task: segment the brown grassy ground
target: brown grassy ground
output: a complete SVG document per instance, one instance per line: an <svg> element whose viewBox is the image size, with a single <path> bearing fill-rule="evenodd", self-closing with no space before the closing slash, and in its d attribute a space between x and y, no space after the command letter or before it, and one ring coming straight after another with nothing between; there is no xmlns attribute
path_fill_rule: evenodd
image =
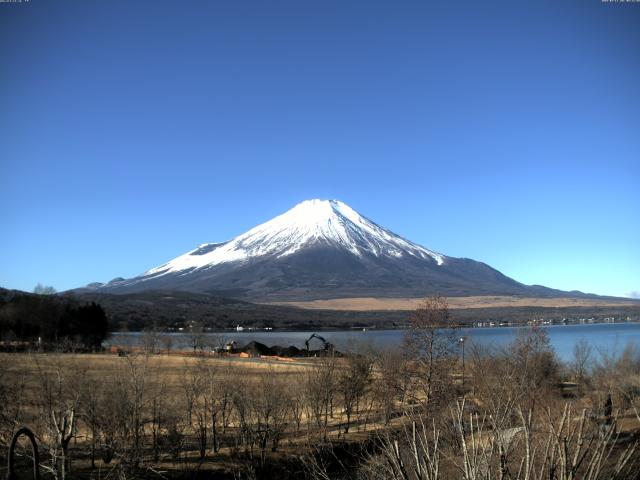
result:
<svg viewBox="0 0 640 480"><path fill-rule="evenodd" d="M489 308L506 307L586 307L637 306L638 302L626 299L602 299L558 298L544 298L501 296L471 296L467 297L448 297L449 309ZM320 300L288 302L274 302L273 304L292 306L308 309L333 310L362 311L404 310L408 311L413 310L422 302L423 298L347 298Z"/></svg>
<svg viewBox="0 0 640 480"><path fill-rule="evenodd" d="M176 352L171 354L162 353L148 356L147 388L152 391L161 384L164 386L161 394L180 402L184 394L185 375L189 368L204 363L222 371L225 375L244 380L248 384L257 383L262 375L270 371L287 382L303 375L321 359L311 358L292 359L281 361L268 357L258 358L241 358L237 356L214 357L203 355L192 355ZM0 353L0 362L3 368L5 381L24 385L23 405L26 424L37 431L38 419L38 410L35 404L37 397L42 394L41 381L43 373L54 374L57 370L72 371L86 379L112 379L127 372L123 368L128 359L114 354ZM215 456L208 450L206 459L199 458L197 451L183 451L178 461L163 457L152 465L157 471L206 470L240 471L244 467L232 456L230 446L223 446ZM306 411L303 415L301 430L295 433L292 424L281 442L278 452L268 452L268 456L272 461L298 455L310 448L306 425L308 419ZM357 443L366 441L371 432L386 427L372 420L362 429L360 424L355 418L347 441ZM330 420L327 437L333 439L341 439L341 424L345 419L344 415L336 412ZM90 461L86 455L74 455L74 472L90 472ZM82 445L90 435L86 425L79 422L74 446ZM111 467L97 457L96 467L107 471ZM146 357L140 353L131 353L129 358L141 360ZM0 464L0 477L4 477L5 471ZM46 439L46 435L40 434L39 439Z"/></svg>
<svg viewBox="0 0 640 480"><path fill-rule="evenodd" d="M58 366L72 368L76 371L85 371L89 376L102 377L107 377L119 374L125 360L117 355L109 354L76 354L28 353L0 353L0 362L2 362L9 381L24 377L26 381L28 399L36 388L40 369L52 371ZM267 359L241 358L237 356L213 357L193 356L177 354L158 354L149 356L149 370L155 372L161 372L160 379L170 386L180 386L186 367L193 366L202 361L213 364L233 375L248 377L255 377L267 369L285 374L302 373L313 363L313 359L297 359L293 361L282 361Z"/></svg>

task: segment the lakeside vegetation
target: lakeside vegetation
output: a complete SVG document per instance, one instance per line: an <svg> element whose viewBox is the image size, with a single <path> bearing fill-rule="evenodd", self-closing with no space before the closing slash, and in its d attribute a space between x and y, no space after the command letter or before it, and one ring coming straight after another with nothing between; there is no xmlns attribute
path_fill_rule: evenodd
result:
<svg viewBox="0 0 640 480"><path fill-rule="evenodd" d="M413 313L403 348L379 351L362 344L343 354L290 360L170 352L154 343L132 354L4 353L0 359L0 443L5 457L11 437L22 424L34 430L41 454L41 471L48 478L207 478L418 479L632 479L640 467L637 436L640 429L640 351L633 344L618 352L596 352L585 342L577 343L572 361L564 364L558 361L542 328L524 328L513 342L503 348L472 347L463 358L455 328L447 334L435 326L455 322L444 299L430 299ZM19 468L27 472L29 452L22 440L18 444Z"/></svg>
<svg viewBox="0 0 640 480"><path fill-rule="evenodd" d="M247 328L261 329L266 328L289 331L341 330L355 328L399 329L408 327L411 311L394 311L390 310L370 311L311 310L287 306L255 304L235 299L206 294L183 292L151 292L117 295L86 293L43 295L0 289L0 341L9 341L23 337L20 325L32 323L34 316L45 319L66 305L77 306L97 304L105 311L109 331L140 331L151 330L173 332L189 330L195 326L205 331L223 331L233 329L239 324ZM597 306L569 306L557 307L525 306L452 309L456 323L462 326L472 326L483 323L522 325L533 319L541 319L555 323L579 323L581 319L593 319L595 323L611 319L618 321L640 321L640 303L632 301L628 304ZM30 304L34 307L26 310L22 304ZM32 341L38 338L30 334Z"/></svg>

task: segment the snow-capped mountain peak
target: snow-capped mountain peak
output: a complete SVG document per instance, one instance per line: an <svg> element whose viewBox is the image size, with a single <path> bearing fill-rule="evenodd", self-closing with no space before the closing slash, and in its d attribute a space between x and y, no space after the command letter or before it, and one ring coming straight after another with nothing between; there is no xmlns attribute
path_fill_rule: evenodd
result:
<svg viewBox="0 0 640 480"><path fill-rule="evenodd" d="M110 293L131 293L147 291L185 291L214 294L254 301L297 300L360 297L386 298L393 297L420 297L430 294L453 295L526 295L532 289L508 277L486 264L470 259L445 256L409 241L380 226L342 202L335 200L307 200L282 214L224 243L206 243L162 265L131 279L118 279L93 289ZM556 292L533 289L535 295L552 294Z"/></svg>
<svg viewBox="0 0 640 480"><path fill-rule="evenodd" d="M252 258L267 256L279 258L289 256L303 249L317 244L345 250L358 257L369 255L394 258L411 257L433 261L438 265L444 264L447 257L413 243L374 223L344 203L336 200L322 200L315 199L302 202L286 212L266 222L227 242L215 244L204 244L193 250L145 273L143 276L153 278L171 273L186 272L201 269L207 269L222 264L247 261Z"/></svg>

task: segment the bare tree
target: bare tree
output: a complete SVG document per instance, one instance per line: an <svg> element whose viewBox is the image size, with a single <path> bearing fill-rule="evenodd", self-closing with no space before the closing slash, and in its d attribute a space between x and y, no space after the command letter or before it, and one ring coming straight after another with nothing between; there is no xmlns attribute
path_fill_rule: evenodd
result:
<svg viewBox="0 0 640 480"><path fill-rule="evenodd" d="M144 350L147 354L156 354L160 341L160 336L156 328L152 326L152 328L144 330L142 334L142 346Z"/></svg>
<svg viewBox="0 0 640 480"><path fill-rule="evenodd" d="M450 317L447 299L437 296L425 299L419 307L412 313L410 326L405 335L405 342L406 352L409 360L407 364L414 384L417 390L414 400L422 403L425 409L429 409L434 402L442 402L451 395L452 391L451 373L457 361L458 339L457 328Z"/></svg>
<svg viewBox="0 0 640 480"><path fill-rule="evenodd" d="M409 379L407 374L409 370L406 366L407 360L406 356L398 349L386 349L378 352L375 361L376 372L373 389L373 397L382 413L385 424L389 422L394 414L397 404L404 401L408 388Z"/></svg>
<svg viewBox="0 0 640 480"><path fill-rule="evenodd" d="M271 368L261 373L257 384L254 388L250 406L253 412L252 418L255 422L254 430L260 450L260 465L265 466L267 449L270 445L273 452L277 450L280 439L289 422L290 403L285 382Z"/></svg>
<svg viewBox="0 0 640 480"><path fill-rule="evenodd" d="M49 461L42 466L57 480L66 480L71 468L71 461L69 446L77 431L77 418L82 388L84 384L85 371L76 364L64 365L59 356L55 356L45 363L39 357L34 357L38 371L40 394L38 398L41 424L45 434L40 437L46 439L44 446L48 453Z"/></svg>
<svg viewBox="0 0 640 480"><path fill-rule="evenodd" d="M130 355L125 357L117 358L120 364L113 381L111 401L109 405L112 426L107 427L108 434L113 436L111 443L113 454L118 456L121 470L131 472L137 470L144 458L145 437L146 427L152 424L153 402L162 391L162 383L158 378L158 370L151 368L149 355Z"/></svg>
<svg viewBox="0 0 640 480"><path fill-rule="evenodd" d="M626 409L630 408L640 423L640 375L640 351L634 343L629 342L621 352L615 351L610 352L600 349L598 357L594 364L592 377L596 387L592 393L593 397L592 401L596 404L603 405L605 398L614 396L614 403Z"/></svg>
<svg viewBox="0 0 640 480"><path fill-rule="evenodd" d="M108 434L108 425L112 422L112 418L106 417L109 411L108 404L110 400L110 395L111 379L104 376L100 379L88 377L85 380L85 388L81 391L79 417L87 427L90 437L90 447L91 467L95 469L95 461L99 447L106 452L108 450L107 443L111 437ZM110 461L109 455L104 455L103 460Z"/></svg>
<svg viewBox="0 0 640 480"><path fill-rule="evenodd" d="M205 335L203 326L195 323L190 323L188 333L190 344L193 349L194 355L198 350L202 351L204 349L206 336Z"/></svg>
<svg viewBox="0 0 640 480"><path fill-rule="evenodd" d="M290 393L291 415L296 426L295 430L296 434L300 433L300 429L305 409L305 404L306 400L304 378L300 375L296 374L289 379L288 387L287 387Z"/></svg>
<svg viewBox="0 0 640 480"><path fill-rule="evenodd" d="M317 428L322 432L323 439L326 441L329 419L333 414L333 402L336 391L336 359L332 354L319 359L307 373L306 378L307 404L310 411L309 419L313 419Z"/></svg>
<svg viewBox="0 0 640 480"><path fill-rule="evenodd" d="M585 377L588 373L590 369L590 364L592 360L592 347L585 339L581 339L573 346L573 359L571 363L572 370L578 382L582 382Z"/></svg>
<svg viewBox="0 0 640 480"><path fill-rule="evenodd" d="M536 402L545 401L550 401L553 397L552 389L559 379L559 364L547 333L544 329L538 326L520 329L515 339L507 348L504 359L510 366L514 373L512 385L520 396L519 402L525 410L533 409Z"/></svg>
<svg viewBox="0 0 640 480"><path fill-rule="evenodd" d="M9 371L5 358L0 358L0 404L2 407L0 410L0 444L4 445L8 445L16 429L22 424L24 417L24 407L23 403L26 379L24 373L18 374Z"/></svg>
<svg viewBox="0 0 640 480"><path fill-rule="evenodd" d="M185 364L185 368L182 382L185 396L185 402L187 414L187 427L194 430L198 443L200 459L204 459L208 444L209 429L211 428L214 453L218 451L217 422L219 401L217 387L217 379L216 371L211 362L205 359L201 359L194 365Z"/></svg>
<svg viewBox="0 0 640 480"><path fill-rule="evenodd" d="M613 449L617 439L613 428L608 428L603 435L595 435L589 425L584 409L576 416L567 404L558 419L549 413L537 420L531 413L517 408L519 422L512 428L498 431L490 428L486 417L474 414L465 415L464 403L458 402L451 412L453 423L469 425L467 429L456 429L457 442L442 441L443 433L433 421L427 422L422 416L414 417L404 427L398 437L386 432L382 437L380 454L372 456L364 470L364 477L370 479L413 480L443 480L449 478L459 478L465 480L562 480L630 479L636 478L638 442L633 442L620 449Z"/></svg>
<svg viewBox="0 0 640 480"><path fill-rule="evenodd" d="M371 379L372 365L372 359L369 355L355 354L351 354L346 357L346 363L343 368L339 370L338 383L338 388L342 397L343 409L346 416L346 422L344 425L344 434L348 433L354 412L358 413L360 399L363 397L369 385Z"/></svg>
<svg viewBox="0 0 640 480"><path fill-rule="evenodd" d="M253 410L252 405L253 398L251 385L245 378L239 378L236 383L236 388L233 390L231 399L233 407L233 411L236 434L235 437L235 450L242 448L244 450L244 454L250 458L253 458L253 453L255 441L255 430L254 432L255 423L252 417Z"/></svg>
<svg viewBox="0 0 640 480"><path fill-rule="evenodd" d="M160 337L160 340L163 346L164 352L168 355L170 354L173 346L173 338L171 335L165 334Z"/></svg>
<svg viewBox="0 0 640 480"><path fill-rule="evenodd" d="M34 288L33 292L37 294L44 295L53 295L57 293L57 290L52 286L45 286L40 283L38 283Z"/></svg>

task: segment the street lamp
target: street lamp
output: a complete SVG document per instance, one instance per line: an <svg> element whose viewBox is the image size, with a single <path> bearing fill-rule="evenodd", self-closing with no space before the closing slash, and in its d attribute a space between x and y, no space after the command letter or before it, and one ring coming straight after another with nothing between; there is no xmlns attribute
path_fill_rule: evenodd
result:
<svg viewBox="0 0 640 480"><path fill-rule="evenodd" d="M465 337L460 337L459 340L461 346L462 352L462 385L463 395L464 395L465 375L465 358L464 351Z"/></svg>

